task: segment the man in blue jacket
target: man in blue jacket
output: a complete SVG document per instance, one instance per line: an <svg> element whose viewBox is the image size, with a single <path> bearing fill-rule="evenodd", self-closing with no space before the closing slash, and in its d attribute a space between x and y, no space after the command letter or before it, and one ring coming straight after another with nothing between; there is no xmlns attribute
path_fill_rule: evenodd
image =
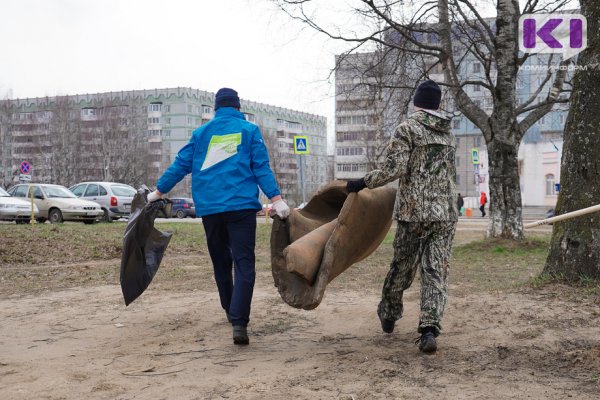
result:
<svg viewBox="0 0 600 400"><path fill-rule="evenodd" d="M192 192L197 214L202 218L222 307L233 327L233 340L235 344L249 344L247 329L255 279L255 262L256 212L262 208L258 198L258 186L271 200L275 211L280 218L286 218L291 210L282 199L269 163L269 157L258 126L248 122L240 111L240 100L235 90L223 87L215 95L215 117L209 122L195 130L189 143L180 150L175 160L159 179L156 190L148 195L148 202L157 200L167 193L188 174L192 173Z"/></svg>

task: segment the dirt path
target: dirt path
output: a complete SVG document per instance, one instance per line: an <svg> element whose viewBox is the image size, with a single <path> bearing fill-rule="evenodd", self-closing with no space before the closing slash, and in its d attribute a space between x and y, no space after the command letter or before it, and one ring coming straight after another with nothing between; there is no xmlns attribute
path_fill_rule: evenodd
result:
<svg viewBox="0 0 600 400"><path fill-rule="evenodd" d="M118 286L79 287L24 296L14 295L0 299L0 399L291 399L416 399L432 397L452 399L561 399L565 398L596 399L600 389L600 304L581 303L569 289L555 286L536 291L478 293L450 299L445 322L445 334L440 337L440 351L431 356L420 354L415 344L417 317L417 282L407 294L404 318L391 336L381 333L375 311L378 298L372 291L348 291L332 283L321 306L312 311L296 310L282 303L267 271L260 271L252 311L250 347L239 347L232 345L230 328L219 305L216 293L209 284L196 291L152 288L128 308L124 307Z"/></svg>

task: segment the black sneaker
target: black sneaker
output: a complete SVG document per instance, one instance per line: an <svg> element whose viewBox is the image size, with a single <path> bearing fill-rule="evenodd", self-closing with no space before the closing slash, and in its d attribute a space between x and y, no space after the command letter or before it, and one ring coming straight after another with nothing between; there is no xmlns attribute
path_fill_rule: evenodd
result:
<svg viewBox="0 0 600 400"><path fill-rule="evenodd" d="M383 332L388 333L393 333L395 326L395 321L386 319L382 317L378 314Z"/></svg>
<svg viewBox="0 0 600 400"><path fill-rule="evenodd" d="M245 326L241 326L235 325L237 326L233 326L233 340L234 344L239 345L248 345L249 343L249 339L247 333L247 329Z"/></svg>
<svg viewBox="0 0 600 400"><path fill-rule="evenodd" d="M434 332L430 330L425 330L421 335L416 341L419 345L419 350L425 353L434 353L437 349L436 338Z"/></svg>

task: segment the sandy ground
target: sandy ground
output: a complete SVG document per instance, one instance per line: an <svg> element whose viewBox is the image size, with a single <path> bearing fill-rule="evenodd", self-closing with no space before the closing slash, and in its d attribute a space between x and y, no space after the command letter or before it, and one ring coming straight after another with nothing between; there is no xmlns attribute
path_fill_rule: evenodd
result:
<svg viewBox="0 0 600 400"><path fill-rule="evenodd" d="M398 323L395 334L382 334L375 312L378 296L330 287L323 303L314 311L297 310L283 304L266 271L258 276L250 328L251 344L245 347L233 346L229 328L214 290L179 291L150 290L128 308L124 307L118 285L76 288L30 296L11 296L0 301L0 399L291 399L418 399L428 396L455 399L509 398L558 399L566 398L597 399L600 391L600 335L598 305L589 307L575 299L565 299L562 287L552 287L542 291L498 292L451 298L445 322L445 335L439 337L440 350L434 355L421 354L414 343L417 320L417 284L407 294L405 318Z"/></svg>

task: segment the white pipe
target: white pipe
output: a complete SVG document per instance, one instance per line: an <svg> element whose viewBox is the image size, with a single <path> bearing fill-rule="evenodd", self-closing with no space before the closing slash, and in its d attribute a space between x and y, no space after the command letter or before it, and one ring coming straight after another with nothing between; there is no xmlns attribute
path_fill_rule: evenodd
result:
<svg viewBox="0 0 600 400"><path fill-rule="evenodd" d="M560 221L569 219L588 214L600 211L600 204L575 211L564 214L546 219L541 220L531 223L524 225L525 229L547 224Z"/></svg>

